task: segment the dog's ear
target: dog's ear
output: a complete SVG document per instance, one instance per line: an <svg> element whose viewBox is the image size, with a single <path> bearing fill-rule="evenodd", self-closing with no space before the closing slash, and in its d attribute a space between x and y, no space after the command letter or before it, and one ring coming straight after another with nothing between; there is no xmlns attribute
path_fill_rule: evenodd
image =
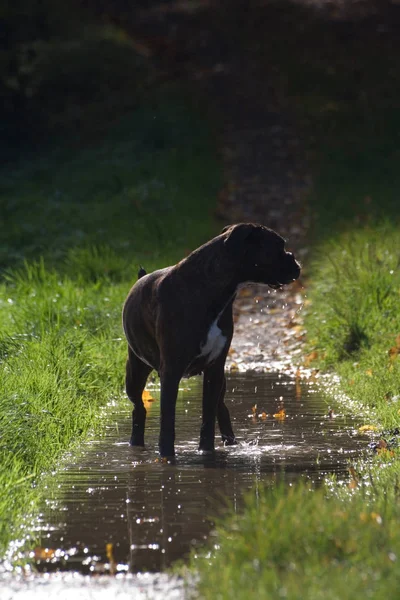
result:
<svg viewBox="0 0 400 600"><path fill-rule="evenodd" d="M249 241L250 237L256 231L257 227L256 225L248 223L245 223L234 226L225 227L221 233L223 233L231 229L230 233L226 238L224 242L227 249L233 254L241 255L239 254L243 251L243 247L246 241Z"/></svg>

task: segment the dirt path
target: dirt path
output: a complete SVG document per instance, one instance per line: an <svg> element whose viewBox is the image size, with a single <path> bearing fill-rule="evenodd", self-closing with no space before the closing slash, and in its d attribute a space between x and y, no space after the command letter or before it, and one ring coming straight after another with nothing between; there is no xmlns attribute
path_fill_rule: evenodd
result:
<svg viewBox="0 0 400 600"><path fill-rule="evenodd" d="M220 195L217 213L223 223L243 221L259 222L277 231L287 239L287 245L302 262L306 254L306 239L309 226L305 196L310 184L302 155L301 144L296 134L294 125L268 81L268 74L257 72L250 58L242 55L239 59L219 68L205 86L206 96L220 118L219 140L223 164L225 185ZM270 370L291 369L293 358L301 342L300 322L304 296L302 280L281 290L274 291L265 286L254 286L242 289L235 304L235 334L227 365L232 370Z"/></svg>
<svg viewBox="0 0 400 600"><path fill-rule="evenodd" d="M311 184L300 139L296 130L296 124L281 89L272 61L255 62L250 49L246 49L235 37L235 23L232 27L224 21L228 13L221 14L210 9L197 15L184 15L171 11L168 15L168 32L173 31L173 63L176 76L189 80L200 100L201 107L209 111L215 124L219 150L223 167L224 185L219 195L216 215L223 225L241 221L258 222L274 229L287 239L287 246L303 262L307 251L307 234L309 227L306 196ZM242 289L235 304L235 333L227 364L228 370L290 370L301 341L300 321L305 295L302 280L277 292L263 286ZM171 57L167 54L162 63L167 72L171 65ZM240 21L241 16L236 7L231 18ZM250 18L246 11L242 19Z"/></svg>

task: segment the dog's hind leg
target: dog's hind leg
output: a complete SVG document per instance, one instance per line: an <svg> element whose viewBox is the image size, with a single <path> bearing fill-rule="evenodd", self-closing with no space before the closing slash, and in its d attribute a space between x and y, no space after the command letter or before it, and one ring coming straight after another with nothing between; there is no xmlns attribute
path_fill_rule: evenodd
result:
<svg viewBox="0 0 400 600"><path fill-rule="evenodd" d="M221 434L222 440L225 445L236 445L237 443L232 427L229 411L224 401L224 399L226 388L226 379L224 374L224 380L219 399L218 403L217 412L217 416L218 424Z"/></svg>
<svg viewBox="0 0 400 600"><path fill-rule="evenodd" d="M148 376L152 369L135 355L129 346L128 349L128 357L126 365L126 392L134 407L132 414L132 432L130 442L131 446L144 446L144 435L146 415L146 410L143 403L142 395Z"/></svg>

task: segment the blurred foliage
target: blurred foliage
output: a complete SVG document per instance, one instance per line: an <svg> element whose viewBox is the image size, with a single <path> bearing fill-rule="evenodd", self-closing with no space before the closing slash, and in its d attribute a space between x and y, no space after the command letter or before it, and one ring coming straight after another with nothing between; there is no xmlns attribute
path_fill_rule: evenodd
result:
<svg viewBox="0 0 400 600"><path fill-rule="evenodd" d="M112 118L114 114L134 104L149 72L144 58L138 54L135 43L124 30L111 23L105 16L96 16L76 1L65 3L58 0L8 0L0 6L0 107L0 134L5 137L33 134L53 126L89 126L93 123Z"/></svg>

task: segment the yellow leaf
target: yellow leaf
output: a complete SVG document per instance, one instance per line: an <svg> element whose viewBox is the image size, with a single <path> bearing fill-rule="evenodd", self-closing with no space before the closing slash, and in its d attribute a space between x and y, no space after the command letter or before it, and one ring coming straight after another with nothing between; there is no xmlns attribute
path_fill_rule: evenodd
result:
<svg viewBox="0 0 400 600"><path fill-rule="evenodd" d="M317 359L318 357L318 353L317 351L313 351L305 357L304 362L305 367L309 367L313 361Z"/></svg>
<svg viewBox="0 0 400 600"><path fill-rule="evenodd" d="M36 560L45 560L53 558L55 554L55 550L50 548L36 547L34 550L34 556Z"/></svg>
<svg viewBox="0 0 400 600"><path fill-rule="evenodd" d="M114 558L113 551L113 544L111 543L107 543L106 546L106 555L109 562L109 566L110 572L111 575L115 575L117 570L117 568L116 570L117 564Z"/></svg>
<svg viewBox="0 0 400 600"><path fill-rule="evenodd" d="M113 544L111 543L107 543L106 546L106 555L108 559L109 560L113 560Z"/></svg>
<svg viewBox="0 0 400 600"><path fill-rule="evenodd" d="M371 431L378 431L378 429L376 426L369 424L365 424L367 425L360 426L358 430L360 433Z"/></svg>
<svg viewBox="0 0 400 600"><path fill-rule="evenodd" d="M371 377L373 376L373 373L371 369L369 369L365 371L366 374Z"/></svg>
<svg viewBox="0 0 400 600"><path fill-rule="evenodd" d="M280 411L274 414L273 413L273 417L279 420L284 420L286 417L286 413L285 409L281 409Z"/></svg>
<svg viewBox="0 0 400 600"><path fill-rule="evenodd" d="M150 402L154 402L155 400L156 399L152 397L150 392L148 390L144 390L142 394L142 400L145 401Z"/></svg>

